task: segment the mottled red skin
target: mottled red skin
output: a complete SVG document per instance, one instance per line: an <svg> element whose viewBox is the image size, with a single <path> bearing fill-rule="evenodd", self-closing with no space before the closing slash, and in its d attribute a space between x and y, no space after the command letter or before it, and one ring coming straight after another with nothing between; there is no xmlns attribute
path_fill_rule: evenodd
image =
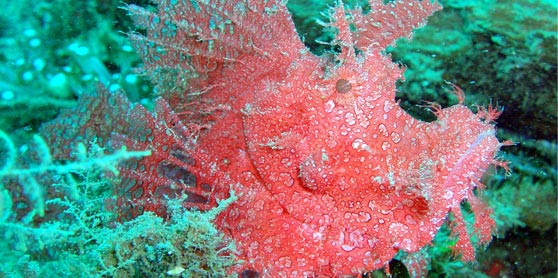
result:
<svg viewBox="0 0 558 278"><path fill-rule="evenodd" d="M230 1L222 6L160 1L157 16L133 5L128 8L138 23L148 29L148 36L130 35L144 59L146 72L152 76L162 94L152 114L139 105L124 112L131 123L118 125L125 128L113 130L112 146L152 150L152 156L122 166L123 183L119 189L118 210L122 215L132 217L147 209L165 215L164 199L185 193L190 196L184 205L205 209L210 208L234 191L239 198L217 218L216 225L230 239L235 241L241 263L230 271L254 270L264 277L333 277L358 274L386 266L398 250L415 252L430 243L450 212L454 215L452 228L458 238L456 249L466 261L474 259L474 252L459 206L466 199L475 215L474 228L481 242L489 242L494 224L489 210L472 192L481 185L479 180L490 164L506 165L494 159L500 145L493 124L499 113L490 107L475 114L462 104L464 94L455 86L460 103L445 109L430 105L438 120L429 123L416 120L400 108L395 99L395 81L402 78L403 70L381 52L398 37L410 37L412 30L441 7L428 1L411 1L385 6L379 1L370 2L373 11L366 15L339 7L332 11L332 26L339 31L334 42L342 51L332 59L312 55L299 40L286 8L281 2L251 3ZM346 13L350 13L352 22L346 21Z"/></svg>
<svg viewBox="0 0 558 278"><path fill-rule="evenodd" d="M270 276L296 277L303 273L309 276L317 274L329 275L358 274L385 266L400 248L412 253L430 242L451 210L455 215L460 239L458 248L468 260L475 256L463 225L460 210L460 202L466 199L475 204L480 204L472 192L486 168L491 163L500 144L494 136L494 128L461 104L447 109L437 110L438 121L430 123L414 120L394 102L394 85L391 81L400 77L401 71L386 58L369 53L366 59L346 63L329 76L325 77L317 60L312 64L306 60L304 71L314 73L301 80L295 75L290 76L270 90L262 90L258 98L246 106L228 124L212 126L207 144L201 137L199 151L208 155L206 161L213 161L217 172L228 173L219 183L230 184L241 198L217 220L218 225L237 242L241 258L248 262L242 267L258 270ZM480 205L474 211L480 216L478 224L485 228L481 237L489 238L493 223ZM342 77L356 83L352 91L341 95L335 90L336 80ZM232 125L243 132L236 135L241 141L240 146L231 145L230 138L222 138L217 134L229 132ZM215 192L220 199L228 196L226 192ZM386 82L368 83L373 77ZM218 163L225 157L229 163ZM355 77L350 71L359 72ZM207 179L216 182L214 176Z"/></svg>

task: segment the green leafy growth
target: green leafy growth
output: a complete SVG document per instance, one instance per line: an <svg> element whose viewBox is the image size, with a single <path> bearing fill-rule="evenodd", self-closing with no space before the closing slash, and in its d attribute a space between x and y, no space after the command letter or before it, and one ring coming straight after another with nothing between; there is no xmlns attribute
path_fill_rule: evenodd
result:
<svg viewBox="0 0 558 278"><path fill-rule="evenodd" d="M504 159L508 161L510 169L513 174L508 176L501 172L496 172L487 184L486 198L491 207L494 208L494 214L497 225L498 236L502 237L519 227L541 232L555 229L558 218L557 214L558 208L557 202L558 192L555 182L558 178L557 163L558 152L556 142L541 140L535 140L519 137L513 138L512 141L521 142L519 147L505 154Z"/></svg>
<svg viewBox="0 0 558 278"><path fill-rule="evenodd" d="M0 169L0 191L6 191L5 182L14 183L14 178L21 185L23 194L29 200L33 207L24 218L23 222L28 223L36 216L44 217L45 211L45 196L47 187L39 183L44 174L54 175L72 180L70 174L91 169L98 169L102 171L109 171L118 176L117 166L119 162L134 158L140 158L151 154L147 151L129 152L124 148L112 154L103 154L104 150L98 146L90 148L94 155L89 155L84 144L79 144L74 154L76 160L63 164L54 162L49 147L43 139L43 138L37 135L33 135L33 150L38 159L38 163L32 163L31 166L24 168L17 167L18 163L18 157L15 145L8 135L3 131L0 130L0 153L5 153L5 159ZM76 197L77 188L69 188L69 192L71 196ZM4 211L2 219L7 218L6 213L10 212ZM20 148L26 152L28 145Z"/></svg>
<svg viewBox="0 0 558 278"><path fill-rule="evenodd" d="M152 213L146 213L129 222L117 223L115 214L108 210L106 205L114 198L112 185L118 173L117 165L124 160L143 157L151 153L145 151L131 152L124 149L108 154L94 142L90 142L90 148L78 143L73 154L75 160L64 163L53 160L50 149L41 137L35 136L31 145L17 148L15 144L5 132L0 132L0 187L0 255L4 259L0 263L0 277L169 277L228 277L224 269L235 263L233 242L224 242L222 235L212 224L215 217L237 198L232 192L230 199L222 200L217 207L207 212L191 211L183 208L181 203L186 197L169 201L169 218L165 220ZM26 214L20 217L18 206L21 202L27 204ZM23 162L33 160L23 156L32 153L39 158L37 163ZM30 147L34 152L20 152Z"/></svg>

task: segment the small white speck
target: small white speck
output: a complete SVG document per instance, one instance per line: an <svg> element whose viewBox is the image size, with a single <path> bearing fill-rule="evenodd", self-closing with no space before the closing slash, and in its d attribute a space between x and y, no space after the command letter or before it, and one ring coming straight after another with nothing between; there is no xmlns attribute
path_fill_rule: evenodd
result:
<svg viewBox="0 0 558 278"><path fill-rule="evenodd" d="M74 43L70 45L69 44L68 49L71 51L80 56L84 56L89 54L89 50L87 47L78 45L77 43Z"/></svg>
<svg viewBox="0 0 558 278"><path fill-rule="evenodd" d="M29 81L33 80L34 76L32 72L28 71L24 72L22 76L23 80L28 81Z"/></svg>
<svg viewBox="0 0 558 278"><path fill-rule="evenodd" d="M45 60L40 58L33 60L33 65L36 70L38 71L42 71L44 68L46 64Z"/></svg>
<svg viewBox="0 0 558 278"><path fill-rule="evenodd" d="M448 200L452 198L453 196L453 192L450 190L449 189L443 197Z"/></svg>
<svg viewBox="0 0 558 278"><path fill-rule="evenodd" d="M186 269L180 266L176 266L166 272L167 275L174 276L180 276L182 272L186 271L184 270Z"/></svg>
<svg viewBox="0 0 558 278"><path fill-rule="evenodd" d="M2 92L1 96L2 100L12 100L15 96L14 92L12 91L6 91Z"/></svg>
<svg viewBox="0 0 558 278"><path fill-rule="evenodd" d="M335 107L335 104L333 100L330 100L325 103L325 111L328 113L332 112Z"/></svg>
<svg viewBox="0 0 558 278"><path fill-rule="evenodd" d="M36 38L33 38L35 39L31 39L29 42L29 45L32 47L39 47L41 44L41 40Z"/></svg>
<svg viewBox="0 0 558 278"><path fill-rule="evenodd" d="M397 143L401 141L401 137L400 134L396 132L392 132L391 134L391 138L394 143Z"/></svg>
<svg viewBox="0 0 558 278"><path fill-rule="evenodd" d="M133 74L129 74L125 76L125 81L130 84L135 84L137 81L138 80L137 75Z"/></svg>
<svg viewBox="0 0 558 278"><path fill-rule="evenodd" d="M354 125L356 122L355 115L351 113L346 113L345 115L345 119L346 123L350 126Z"/></svg>
<svg viewBox="0 0 558 278"><path fill-rule="evenodd" d="M27 29L23 31L23 34L27 37L34 37L37 33L38 32L34 29Z"/></svg>
<svg viewBox="0 0 558 278"><path fill-rule="evenodd" d="M133 50L132 46L128 45L123 45L122 48L123 51L128 52L132 52Z"/></svg>
<svg viewBox="0 0 558 278"><path fill-rule="evenodd" d="M387 150L391 147L390 143L386 141L385 140L382 144L382 147L381 145L382 150L386 151Z"/></svg>
<svg viewBox="0 0 558 278"><path fill-rule="evenodd" d="M109 87L109 91L112 92L114 92L122 88L121 87L119 84L111 84Z"/></svg>

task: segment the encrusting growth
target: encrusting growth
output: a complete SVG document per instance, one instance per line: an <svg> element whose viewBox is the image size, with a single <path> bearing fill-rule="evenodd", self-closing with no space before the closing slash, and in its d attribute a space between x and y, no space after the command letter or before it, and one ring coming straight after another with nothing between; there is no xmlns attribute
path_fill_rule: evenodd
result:
<svg viewBox="0 0 558 278"><path fill-rule="evenodd" d="M399 107L395 99L395 81L402 78L403 70L382 52L399 37L411 37L413 29L422 25L428 16L442 7L430 1L398 1L384 5L381 0L370 1L371 12L365 13L358 9L346 11L341 3L331 11L330 28L336 29L337 36L334 42L341 49L333 61L311 54L298 38L289 13L282 1L193 1L159 0L157 14L130 4L128 10L139 25L147 29L147 35L132 34L130 38L143 57L145 72L151 76L161 95L153 112L125 102L121 94L98 93L112 105L97 106L112 111L103 121L128 121L113 129L109 139L113 147L127 146L133 150L151 150L152 156L121 165L124 181L116 191L119 197L116 207L124 219L134 217L146 210L164 215L166 199L188 194L185 206L209 209L234 192L239 198L215 219L215 223L226 236L236 242L239 262L230 272L257 272L263 277L326 277L359 274L386 266L398 251L416 252L430 243L450 212L453 216L453 230L458 239L456 250L466 260L474 260L474 250L459 206L466 200L475 214L474 231L483 243L489 242L494 225L489 208L475 196L474 190L483 188L480 179L490 164L505 165L494 158L502 144L497 140L493 123L498 113L493 108L481 109L475 114L461 103L445 109L432 105L437 120L429 123L416 120Z"/></svg>

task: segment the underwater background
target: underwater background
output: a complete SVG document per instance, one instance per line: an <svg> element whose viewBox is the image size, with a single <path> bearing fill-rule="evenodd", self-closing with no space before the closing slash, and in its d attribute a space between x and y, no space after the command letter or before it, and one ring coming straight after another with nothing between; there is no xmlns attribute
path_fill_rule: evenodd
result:
<svg viewBox="0 0 558 278"><path fill-rule="evenodd" d="M105 200L112 196L111 184L117 175L117 164L125 159L147 155L140 152L105 153L102 148L76 149L77 162L54 161L50 156L51 150L64 146L49 146L36 134L42 124L55 118L61 109L74 107L78 95L96 90L99 83L112 90L124 88L131 100L151 107L155 95L149 79L136 73L141 62L127 38L127 32L137 31L123 7L127 4L151 6L150 1L75 1L65 0L35 1L3 1L4 14L0 15L0 206L0 277L227 277L225 268L234 263L234 258L220 256L217 251L223 247L221 235L210 222L222 207L206 212L189 211L176 204L172 218L165 220L148 213L121 225L114 224L114 216L106 209ZM476 256L479 263L464 263L452 256L451 246L456 243L449 235L449 229L443 229L427 251L430 258L429 277L557 277L557 5L555 0L489 0L467 1L440 0L444 8L429 19L426 26L416 31L412 41L402 40L388 50L394 59L407 67L404 82L399 82L397 96L402 107L417 118L430 121L435 118L422 107L427 101L436 102L445 107L457 103L457 99L447 88L446 80L459 86L467 93L465 104L470 107L492 103L504 109L498 121L498 137L502 140L510 139L518 144L503 149L499 157L510 162L511 175L500 169L493 169L485 177L486 188L482 196L494 210L497 229L494 240ZM311 51L319 55L332 50L315 41L331 41L334 35L324 32L319 22L328 20L323 13L334 1L297 0L288 2L298 32ZM393 260L394 277L408 277L403 266ZM367 277L384 277L382 271L376 271ZM346 5L366 4L348 0Z"/></svg>

